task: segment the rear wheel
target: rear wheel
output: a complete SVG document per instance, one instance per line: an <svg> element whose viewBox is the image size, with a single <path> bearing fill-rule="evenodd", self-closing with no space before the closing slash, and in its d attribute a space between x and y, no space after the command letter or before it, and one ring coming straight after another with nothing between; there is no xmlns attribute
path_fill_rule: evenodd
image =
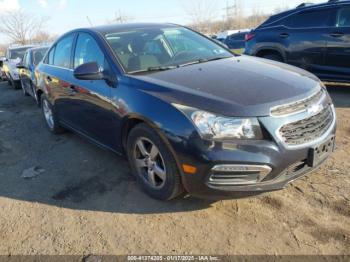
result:
<svg viewBox="0 0 350 262"><path fill-rule="evenodd" d="M127 152L132 171L136 176L138 181L147 194L156 199L163 200L170 200L177 197L183 192L183 188L181 182L180 174L173 156L166 145L161 138L152 128L145 124L140 124L132 129L128 137L127 146Z"/></svg>
<svg viewBox="0 0 350 262"><path fill-rule="evenodd" d="M49 130L54 134L59 134L63 132L64 130L60 126L53 107L46 97L47 96L42 95L41 98L42 111L44 118L44 119Z"/></svg>

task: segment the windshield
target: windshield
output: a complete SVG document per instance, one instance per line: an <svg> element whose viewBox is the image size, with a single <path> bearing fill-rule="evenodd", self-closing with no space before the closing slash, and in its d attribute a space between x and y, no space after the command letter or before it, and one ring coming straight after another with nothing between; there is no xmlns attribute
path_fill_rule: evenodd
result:
<svg viewBox="0 0 350 262"><path fill-rule="evenodd" d="M146 71L155 71L153 69L164 70L186 65L187 64L196 63L231 57L234 55L219 45L204 37L188 29L179 27L161 29L157 28L143 29L139 29L131 31L106 34L105 38L122 64L126 72L131 73Z"/></svg>
<svg viewBox="0 0 350 262"><path fill-rule="evenodd" d="M23 60L24 55L26 51L28 48L24 48L20 49L16 49L10 50L10 59L16 60L14 59L21 58L19 59Z"/></svg>
<svg viewBox="0 0 350 262"><path fill-rule="evenodd" d="M33 51L33 61L34 65L38 65L43 59L48 49L49 48L43 48L41 49L37 49Z"/></svg>

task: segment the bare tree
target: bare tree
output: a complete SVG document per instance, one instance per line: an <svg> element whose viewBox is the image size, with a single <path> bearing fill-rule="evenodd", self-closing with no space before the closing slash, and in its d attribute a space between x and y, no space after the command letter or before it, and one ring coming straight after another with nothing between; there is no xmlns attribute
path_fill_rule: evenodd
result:
<svg viewBox="0 0 350 262"><path fill-rule="evenodd" d="M30 15L21 10L11 11L6 13L0 17L0 33L4 34L9 38L11 42L21 44L27 44L31 42L35 35L37 35L42 29L45 22L45 18L34 16L36 15Z"/></svg>
<svg viewBox="0 0 350 262"><path fill-rule="evenodd" d="M183 2L183 6L186 13L191 17L192 25L195 29L200 31L204 33L211 33L212 31L211 25L217 14L217 4L215 1L209 0L191 0L193 1L189 1Z"/></svg>
<svg viewBox="0 0 350 262"><path fill-rule="evenodd" d="M118 12L115 12L114 18L110 19L112 20L107 20L107 23L110 24L122 24L132 21L130 20L134 20L129 16L124 14L119 10Z"/></svg>
<svg viewBox="0 0 350 262"><path fill-rule="evenodd" d="M49 33L45 31L38 31L33 37L31 40L32 43L47 43L52 42L56 40L58 36L56 35L52 35Z"/></svg>

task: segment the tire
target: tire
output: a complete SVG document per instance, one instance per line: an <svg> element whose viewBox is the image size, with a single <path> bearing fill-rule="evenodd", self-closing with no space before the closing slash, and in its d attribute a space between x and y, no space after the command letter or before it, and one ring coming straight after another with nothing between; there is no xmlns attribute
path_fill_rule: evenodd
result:
<svg viewBox="0 0 350 262"><path fill-rule="evenodd" d="M158 134L150 127L143 123L136 126L130 131L127 142L127 153L132 172L136 177L141 186L146 193L153 198L160 200L170 200L179 196L184 190L181 181L180 173L175 160L171 152ZM149 156L147 157L141 151L140 143L143 143L143 147ZM157 156L156 153L151 154L157 150L159 151Z"/></svg>
<svg viewBox="0 0 350 262"><path fill-rule="evenodd" d="M64 132L64 130L59 124L54 108L44 94L41 97L41 102L42 106L41 108L44 119L47 127L51 133L56 134L60 134Z"/></svg>
<svg viewBox="0 0 350 262"><path fill-rule="evenodd" d="M16 87L15 83L10 75L9 83L10 81L10 86L14 89L16 89Z"/></svg>
<svg viewBox="0 0 350 262"><path fill-rule="evenodd" d="M22 90L24 96L30 96L28 92L27 92L23 83L22 80L20 80L21 82L20 81Z"/></svg>
<svg viewBox="0 0 350 262"><path fill-rule="evenodd" d="M40 98L38 95L37 91L36 90L33 85L31 86L33 91L35 101L37 106L40 108L41 103Z"/></svg>
<svg viewBox="0 0 350 262"><path fill-rule="evenodd" d="M273 54L268 54L261 56L263 58L279 62L283 62L283 58L278 54L271 53Z"/></svg>

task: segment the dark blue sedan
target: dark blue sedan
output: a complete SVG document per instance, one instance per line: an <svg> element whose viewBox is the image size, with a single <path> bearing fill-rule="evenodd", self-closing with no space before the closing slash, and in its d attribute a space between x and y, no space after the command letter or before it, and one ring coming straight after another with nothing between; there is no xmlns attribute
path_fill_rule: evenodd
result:
<svg viewBox="0 0 350 262"><path fill-rule="evenodd" d="M264 59L235 55L211 39L184 27L168 24L127 24L75 30L64 35L54 43L37 69L38 81L36 93L40 100L44 118L50 131L56 134L69 129L110 150L127 156L133 173L145 191L154 198L165 200L174 198L185 192L201 197L216 196L224 197L237 193L265 192L283 188L291 182L317 168L333 152L335 137L335 113L333 105L324 86L315 76L301 69Z"/></svg>
<svg viewBox="0 0 350 262"><path fill-rule="evenodd" d="M37 102L39 105L38 101L36 89L37 81L37 76L35 72L36 67L43 59L49 47L45 47L41 46L42 47L37 47L28 49L25 53L23 59L21 63L16 66L19 68L19 75L22 89L24 96L32 96Z"/></svg>

